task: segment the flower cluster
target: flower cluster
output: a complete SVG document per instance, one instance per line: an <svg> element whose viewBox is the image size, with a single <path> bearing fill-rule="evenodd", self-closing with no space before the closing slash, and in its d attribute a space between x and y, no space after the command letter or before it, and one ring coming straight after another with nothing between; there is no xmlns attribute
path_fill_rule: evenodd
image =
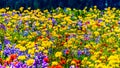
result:
<svg viewBox="0 0 120 68"><path fill-rule="evenodd" d="M120 15L120 10L115 8L111 8L109 7L102 11L102 10L97 9L96 5L95 7L88 9L86 6L83 10L73 9L69 8L63 9L59 7L50 11L46 10L41 11L40 9L33 10L29 8L28 9L24 9L24 7L22 7L18 10L9 10L9 8L4 8L0 9L0 68L30 68L119 68L120 66L120 36L120 18L119 13Z"/></svg>

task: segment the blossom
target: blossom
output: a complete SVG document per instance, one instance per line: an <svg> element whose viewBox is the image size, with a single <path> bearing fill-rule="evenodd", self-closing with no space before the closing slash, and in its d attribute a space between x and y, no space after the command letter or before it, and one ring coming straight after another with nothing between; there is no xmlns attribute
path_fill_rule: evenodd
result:
<svg viewBox="0 0 120 68"><path fill-rule="evenodd" d="M6 30L6 29L5 25L0 23L0 29Z"/></svg>
<svg viewBox="0 0 120 68"><path fill-rule="evenodd" d="M55 57L61 57L62 56L62 52L56 52L55 55Z"/></svg>
<svg viewBox="0 0 120 68"><path fill-rule="evenodd" d="M56 65L59 63L57 61L53 61L52 64L53 65L51 66Z"/></svg>
<svg viewBox="0 0 120 68"><path fill-rule="evenodd" d="M27 65L29 66L33 65L34 61L34 59L28 59L26 62Z"/></svg>
<svg viewBox="0 0 120 68"><path fill-rule="evenodd" d="M26 58L26 56L22 55L24 56L18 56L18 60L25 60Z"/></svg>
<svg viewBox="0 0 120 68"><path fill-rule="evenodd" d="M4 43L5 45L10 44L10 41L8 39L4 39Z"/></svg>

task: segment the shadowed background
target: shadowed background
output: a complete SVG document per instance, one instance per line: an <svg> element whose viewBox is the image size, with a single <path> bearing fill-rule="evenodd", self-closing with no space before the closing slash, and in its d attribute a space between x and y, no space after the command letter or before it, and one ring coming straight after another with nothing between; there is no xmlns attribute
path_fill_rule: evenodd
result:
<svg viewBox="0 0 120 68"><path fill-rule="evenodd" d="M59 6L63 8L68 7L72 8L83 9L86 5L89 9L89 7L94 7L92 6L97 5L99 9L103 9L109 6L112 7L120 8L120 0L0 0L0 8L9 7L12 9L17 9L22 6L26 8L28 7L32 7L30 8L34 9L38 8L43 9L49 9L59 7Z"/></svg>

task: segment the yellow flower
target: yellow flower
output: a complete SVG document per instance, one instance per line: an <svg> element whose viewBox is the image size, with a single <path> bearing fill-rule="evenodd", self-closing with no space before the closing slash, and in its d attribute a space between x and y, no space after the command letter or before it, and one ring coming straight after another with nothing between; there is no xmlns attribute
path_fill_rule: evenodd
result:
<svg viewBox="0 0 120 68"><path fill-rule="evenodd" d="M18 60L25 60L26 58L26 56L24 55L20 56L19 55Z"/></svg>
<svg viewBox="0 0 120 68"><path fill-rule="evenodd" d="M26 64L29 66L33 65L34 61L34 59L30 59L26 61Z"/></svg>
<svg viewBox="0 0 120 68"><path fill-rule="evenodd" d="M44 50L44 47L40 46L38 46L38 48L40 51Z"/></svg>
<svg viewBox="0 0 120 68"><path fill-rule="evenodd" d="M9 10L9 7L6 7L6 10Z"/></svg>
<svg viewBox="0 0 120 68"><path fill-rule="evenodd" d="M20 51L25 51L26 49L26 48L22 46L18 49L20 49Z"/></svg>
<svg viewBox="0 0 120 68"><path fill-rule="evenodd" d="M97 31L95 31L94 34L95 36L99 36L99 32Z"/></svg>
<svg viewBox="0 0 120 68"><path fill-rule="evenodd" d="M71 64L76 64L76 62L75 61L71 61Z"/></svg>
<svg viewBox="0 0 120 68"><path fill-rule="evenodd" d="M0 55L3 55L3 51L0 51Z"/></svg>
<svg viewBox="0 0 120 68"><path fill-rule="evenodd" d="M106 65L102 63L101 63L97 65L96 63L95 68L106 68Z"/></svg>
<svg viewBox="0 0 120 68"><path fill-rule="evenodd" d="M89 67L92 67L90 68L94 67L94 64L90 64Z"/></svg>
<svg viewBox="0 0 120 68"><path fill-rule="evenodd" d="M55 55L55 57L61 57L62 56L62 52L56 52Z"/></svg>
<svg viewBox="0 0 120 68"><path fill-rule="evenodd" d="M44 47L50 47L51 45L52 44L48 41L42 41L42 42L41 46Z"/></svg>
<svg viewBox="0 0 120 68"><path fill-rule="evenodd" d="M37 26L41 25L40 24L38 20L35 24Z"/></svg>
<svg viewBox="0 0 120 68"><path fill-rule="evenodd" d="M22 11L23 11L24 7L20 7L19 10Z"/></svg>
<svg viewBox="0 0 120 68"><path fill-rule="evenodd" d="M48 54L48 50L44 50L43 53Z"/></svg>
<svg viewBox="0 0 120 68"><path fill-rule="evenodd" d="M35 53L35 48L30 49L28 50L28 54L34 55Z"/></svg>
<svg viewBox="0 0 120 68"><path fill-rule="evenodd" d="M34 48L35 43L34 42L30 42L26 45L27 47L28 48Z"/></svg>
<svg viewBox="0 0 120 68"><path fill-rule="evenodd" d="M58 62L57 61L53 61L52 63L52 67L54 65L58 65Z"/></svg>

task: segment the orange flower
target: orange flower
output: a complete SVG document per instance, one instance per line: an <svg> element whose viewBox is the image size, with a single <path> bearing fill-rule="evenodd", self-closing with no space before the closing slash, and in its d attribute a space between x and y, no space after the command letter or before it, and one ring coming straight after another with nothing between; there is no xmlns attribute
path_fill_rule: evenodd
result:
<svg viewBox="0 0 120 68"><path fill-rule="evenodd" d="M82 45L82 42L80 42L80 45Z"/></svg>
<svg viewBox="0 0 120 68"><path fill-rule="evenodd" d="M66 64L66 60L62 59L60 62L61 65Z"/></svg>
<svg viewBox="0 0 120 68"><path fill-rule="evenodd" d="M60 65L56 65L56 67L54 68L64 68Z"/></svg>
<svg viewBox="0 0 120 68"><path fill-rule="evenodd" d="M47 68L63 68L59 63L58 65L54 65Z"/></svg>
<svg viewBox="0 0 120 68"><path fill-rule="evenodd" d="M4 63L2 58L0 58L0 64L3 64Z"/></svg>

